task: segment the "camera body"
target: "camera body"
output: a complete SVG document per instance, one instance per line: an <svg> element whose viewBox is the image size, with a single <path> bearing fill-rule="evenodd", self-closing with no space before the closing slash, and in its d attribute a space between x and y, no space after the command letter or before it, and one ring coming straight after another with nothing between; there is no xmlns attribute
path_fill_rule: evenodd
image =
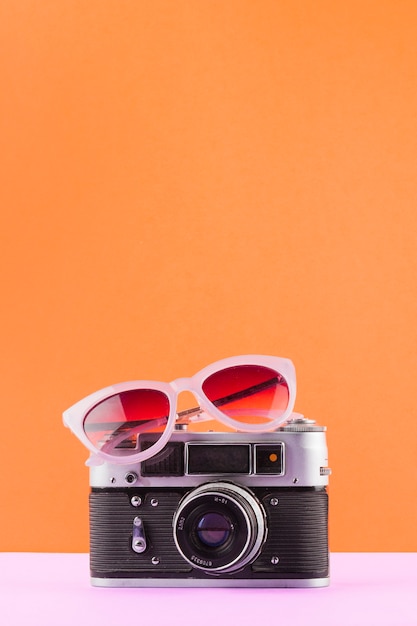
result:
<svg viewBox="0 0 417 626"><path fill-rule="evenodd" d="M218 587L318 587L329 585L328 522L328 468L325 428L303 418L292 419L275 431L256 435L241 433L175 431L165 448L153 457L142 462L128 465L105 464L90 467L90 557L92 585L115 587L177 586ZM153 444L152 434L140 435L141 450Z"/></svg>

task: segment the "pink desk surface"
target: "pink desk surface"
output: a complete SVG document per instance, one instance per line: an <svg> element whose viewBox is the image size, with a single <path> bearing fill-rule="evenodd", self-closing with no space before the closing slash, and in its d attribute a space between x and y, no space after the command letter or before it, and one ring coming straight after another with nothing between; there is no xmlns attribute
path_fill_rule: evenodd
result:
<svg viewBox="0 0 417 626"><path fill-rule="evenodd" d="M301 625L340 626L417 626L417 553L335 553L331 555L331 586L327 588L309 589L138 589L96 588L90 587L88 557L84 554L58 554L4 553L0 556L0 606L1 624L8 626L38 625L43 626L159 626L193 625L200 626L297 626Z"/></svg>

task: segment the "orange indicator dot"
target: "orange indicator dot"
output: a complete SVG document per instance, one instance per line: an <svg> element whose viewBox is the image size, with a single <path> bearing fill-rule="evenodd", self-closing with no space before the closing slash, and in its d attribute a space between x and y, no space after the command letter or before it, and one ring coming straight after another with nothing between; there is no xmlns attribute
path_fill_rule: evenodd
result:
<svg viewBox="0 0 417 626"><path fill-rule="evenodd" d="M276 462L278 458L277 454L273 453L272 452L269 456L269 460L272 462Z"/></svg>

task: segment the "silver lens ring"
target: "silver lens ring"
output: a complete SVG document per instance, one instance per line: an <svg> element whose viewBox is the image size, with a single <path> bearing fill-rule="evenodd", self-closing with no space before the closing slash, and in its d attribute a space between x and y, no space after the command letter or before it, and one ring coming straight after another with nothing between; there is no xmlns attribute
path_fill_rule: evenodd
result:
<svg viewBox="0 0 417 626"><path fill-rule="evenodd" d="M195 568L210 572L230 573L241 569L257 556L266 537L267 530L265 521L266 517L262 506L250 491L234 484L225 482L215 482L202 485L185 496L180 503L173 520L174 539L178 550L184 558Z"/></svg>

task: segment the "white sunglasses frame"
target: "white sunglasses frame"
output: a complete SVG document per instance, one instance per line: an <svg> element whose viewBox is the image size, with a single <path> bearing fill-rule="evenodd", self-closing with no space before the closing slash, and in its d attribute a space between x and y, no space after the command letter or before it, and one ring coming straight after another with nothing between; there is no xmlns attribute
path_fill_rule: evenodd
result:
<svg viewBox="0 0 417 626"><path fill-rule="evenodd" d="M178 378L169 383L146 380L139 380L120 383L106 387L91 394L74 404L63 413L64 425L71 430L91 453L91 459L87 462L90 466L107 462L120 465L136 463L150 458L162 450L169 440L174 430L177 417L177 396L182 391L190 391L197 397L201 411L225 425L237 431L259 433L272 431L289 418L293 410L296 394L296 378L295 367L291 360L280 357L260 355L243 355L227 358L217 361L204 368L189 378ZM94 446L87 436L84 429L84 420L91 409L104 400L120 393L139 389L150 389L163 392L169 400L170 409L164 432L155 444L148 448L135 454L123 456L115 456L102 451ZM288 385L289 397L287 409L278 417L267 424L243 424L234 420L218 409L205 395L202 388L205 381L209 376L224 369L241 365L258 365L273 369L283 377Z"/></svg>

